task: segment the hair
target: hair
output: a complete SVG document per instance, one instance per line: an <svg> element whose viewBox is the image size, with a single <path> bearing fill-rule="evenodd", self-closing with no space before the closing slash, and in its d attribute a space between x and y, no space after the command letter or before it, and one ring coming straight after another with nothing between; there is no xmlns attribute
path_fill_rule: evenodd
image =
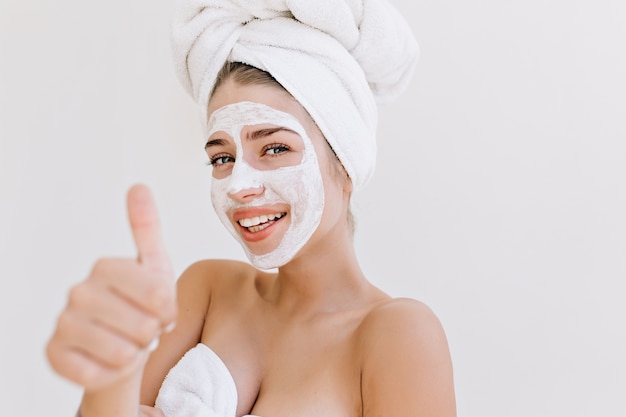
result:
<svg viewBox="0 0 626 417"><path fill-rule="evenodd" d="M226 62L218 72L215 83L211 92L211 97L215 92L226 80L232 78L238 85L268 85L278 87L286 92L286 90L270 73L252 66L239 62Z"/></svg>
<svg viewBox="0 0 626 417"><path fill-rule="evenodd" d="M291 95L270 73L247 64L239 62L226 62L218 72L215 83L209 96L212 97L220 86L230 79L243 86L250 85L265 85L277 87ZM345 181L351 181L343 165L330 145L326 140L327 150L332 160L337 162L331 165L334 177L342 183ZM355 220L349 205L347 213L347 220L350 232L354 235L355 227Z"/></svg>

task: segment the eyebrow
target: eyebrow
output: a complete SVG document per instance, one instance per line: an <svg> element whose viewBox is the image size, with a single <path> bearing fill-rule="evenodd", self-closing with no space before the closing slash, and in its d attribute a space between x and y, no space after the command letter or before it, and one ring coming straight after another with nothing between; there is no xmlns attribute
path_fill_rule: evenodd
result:
<svg viewBox="0 0 626 417"><path fill-rule="evenodd" d="M271 127L273 128L262 129L251 131L246 134L246 139L250 141L269 136L275 133L280 131L284 131L292 133L297 134L296 132L290 129L283 127Z"/></svg>
<svg viewBox="0 0 626 417"><path fill-rule="evenodd" d="M205 150L213 146L224 146L226 145L226 141L218 138L219 139L212 139L208 141L205 145Z"/></svg>

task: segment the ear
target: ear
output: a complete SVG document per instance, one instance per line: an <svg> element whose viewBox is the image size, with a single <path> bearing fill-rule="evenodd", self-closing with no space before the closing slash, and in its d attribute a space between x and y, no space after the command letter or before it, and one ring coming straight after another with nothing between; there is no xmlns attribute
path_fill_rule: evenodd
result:
<svg viewBox="0 0 626 417"><path fill-rule="evenodd" d="M353 185L352 181L347 172L344 166L336 155L333 153L335 160L336 166L335 176L341 176L340 181L343 191L349 198L353 190Z"/></svg>
<svg viewBox="0 0 626 417"><path fill-rule="evenodd" d="M345 175L343 183L343 192L349 195L351 194L353 190L353 186L352 181L346 172ZM345 168L344 171L345 173Z"/></svg>

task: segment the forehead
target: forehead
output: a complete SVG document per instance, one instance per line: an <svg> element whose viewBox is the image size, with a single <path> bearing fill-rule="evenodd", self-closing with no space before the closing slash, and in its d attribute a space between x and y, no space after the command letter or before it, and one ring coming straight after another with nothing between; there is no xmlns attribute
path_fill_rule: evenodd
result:
<svg viewBox="0 0 626 417"><path fill-rule="evenodd" d="M210 100L206 115L210 119L217 110L226 106L240 102L252 102L265 105L275 110L289 114L299 121L304 127L311 138L319 136L323 137L316 124L302 105L296 100L284 89L275 85L261 84L255 84L243 85L238 83L231 78L229 78L217 88Z"/></svg>
<svg viewBox="0 0 626 417"><path fill-rule="evenodd" d="M245 101L226 105L216 110L212 113L207 125L207 134L210 135L218 131L225 131L237 136L244 126L266 124L271 124L291 129L303 137L306 136L306 131L299 121L291 114L275 109L267 105L259 103Z"/></svg>

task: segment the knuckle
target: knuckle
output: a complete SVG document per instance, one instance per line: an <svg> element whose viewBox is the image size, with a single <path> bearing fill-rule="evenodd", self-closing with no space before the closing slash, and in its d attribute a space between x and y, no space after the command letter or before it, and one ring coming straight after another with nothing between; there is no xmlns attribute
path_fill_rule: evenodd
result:
<svg viewBox="0 0 626 417"><path fill-rule="evenodd" d="M113 366L118 368L122 368L127 366L134 361L138 353L138 348L131 343L120 343L112 349L110 361Z"/></svg>
<svg viewBox="0 0 626 417"><path fill-rule="evenodd" d="M75 285L70 288L68 295L68 307L74 307L81 304L82 300L86 297L88 292L88 288L85 282L80 283Z"/></svg>
<svg viewBox="0 0 626 417"><path fill-rule="evenodd" d="M117 274L122 270L127 267L133 264L129 259L119 258L100 258L95 261L93 265L90 273L87 280L94 280L98 281L103 280L107 281Z"/></svg>
<svg viewBox="0 0 626 417"><path fill-rule="evenodd" d="M45 355L48 360L48 361L52 363L54 357L55 351L55 341L54 337L47 341L47 342L45 346Z"/></svg>
<svg viewBox="0 0 626 417"><path fill-rule="evenodd" d="M71 334L73 330L71 330L74 326L74 320L71 314L66 311L62 312L57 320L57 325L55 333L53 337L53 340L61 338L62 339L67 333Z"/></svg>
<svg viewBox="0 0 626 417"><path fill-rule="evenodd" d="M106 258L100 258L95 261L92 267L91 273L90 276L96 276L107 273L106 272L110 266L111 260Z"/></svg>
<svg viewBox="0 0 626 417"><path fill-rule="evenodd" d="M89 386L98 376L94 364L90 363L77 362L76 358L66 347L61 346L57 343L51 342L47 347L46 352L50 365L55 372L64 377L82 386Z"/></svg>
<svg viewBox="0 0 626 417"><path fill-rule="evenodd" d="M61 364L61 353L57 341L53 338L47 343L45 351L47 359L53 369L58 372L62 373L63 368Z"/></svg>
<svg viewBox="0 0 626 417"><path fill-rule="evenodd" d="M141 321L138 325L136 334L137 340L141 345L145 347L157 336L160 328L160 322L155 318L149 318Z"/></svg>

